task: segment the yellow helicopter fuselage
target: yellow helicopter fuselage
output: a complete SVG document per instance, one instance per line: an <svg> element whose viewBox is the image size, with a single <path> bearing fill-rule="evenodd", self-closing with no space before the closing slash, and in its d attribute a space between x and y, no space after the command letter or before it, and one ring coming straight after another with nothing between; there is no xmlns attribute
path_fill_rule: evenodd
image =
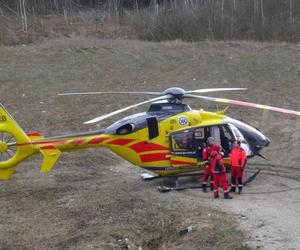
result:
<svg viewBox="0 0 300 250"><path fill-rule="evenodd" d="M214 113L201 110L191 110L189 106L184 104L152 104L153 110L124 118L105 129L97 131L43 138L39 133L33 133L25 134L5 109L0 105L0 131L7 133L14 138L14 143L7 143L0 139L0 154L7 151L10 156L5 159L0 160L0 179L9 179L15 171L16 167L19 163L37 153L42 153L44 157L42 163L41 172L49 172L54 166L62 152L87 149L87 148L106 147L124 159L135 165L159 175L164 176L197 171L202 171L205 162L201 158L201 150L208 136L211 136L214 131L219 138L220 145L226 137L226 146L233 138L237 139L234 129L230 132L231 129L225 127L226 120L230 118L221 112ZM224 158L225 164L229 165L228 152ZM15 152L6 150L11 147L15 147ZM263 134L259 135L263 138ZM172 106L175 111L172 111Z"/></svg>
<svg viewBox="0 0 300 250"><path fill-rule="evenodd" d="M14 171L16 166L25 159L37 153L42 153L44 156L41 172L47 172L51 170L62 152L98 147L105 147L135 165L143 168L160 175L167 175L202 170L203 162L198 162L196 158L187 157L183 155L179 156L174 156L171 152L172 141L169 136L176 131L183 131L187 129L199 126L206 126L218 124L223 124L222 120L225 116L220 114L201 111L190 110L186 112L180 113L158 122L158 136L149 140L149 128L145 127L128 134L113 134L105 133L105 130L71 135L44 138L38 133L33 133L25 134L2 106L0 116L5 118L0 123L0 130L9 133L15 137L17 149L16 154L10 159L0 163L0 178L4 179L8 179ZM2 146L5 150L5 143L0 144L0 151ZM184 118L184 122L179 121Z"/></svg>

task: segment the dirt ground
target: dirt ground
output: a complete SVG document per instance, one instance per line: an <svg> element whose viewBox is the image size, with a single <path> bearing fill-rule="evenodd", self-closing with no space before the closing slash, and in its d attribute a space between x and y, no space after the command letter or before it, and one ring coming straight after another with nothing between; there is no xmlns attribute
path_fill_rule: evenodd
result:
<svg viewBox="0 0 300 250"><path fill-rule="evenodd" d="M219 209L233 215L239 223L239 228L248 234L244 244L252 249L299 249L300 241L299 233L300 231L300 226L297 218L300 211L299 205L300 201L300 182L286 178L261 174L256 181L246 188L244 194L238 197L232 202L218 202L213 205L214 209ZM211 204L210 200L207 204Z"/></svg>
<svg viewBox="0 0 300 250"><path fill-rule="evenodd" d="M263 153L269 160L255 159L250 162L249 168L261 168L262 172L255 181L246 187L243 195L234 197L231 201L213 200L211 193L204 194L198 190L190 190L161 194L156 191L156 186L164 183L160 179L150 183L141 181L139 175L143 172L104 149L93 150L63 155L54 171L46 175L39 174L40 156L24 162L18 169L12 180L0 183L0 249L246 249L250 248L273 249L300 249L300 230L298 221L300 193L299 119L281 114L275 114L247 108L232 108L228 113L231 117L243 120L259 128L271 139L272 143ZM121 90L160 91L172 86L179 86L185 89L194 89L210 87L249 87L248 92L224 93L215 95L300 110L299 96L300 90L299 78L300 70L299 45L233 42L228 43L218 42L185 43L181 42L152 43L127 40L102 40L79 38L46 41L38 45L11 47L0 47L0 99L26 132L41 131L45 136L96 129L107 126L119 117L112 118L98 125L87 126L82 123L94 117L135 102L140 102L142 98L123 98L112 96L66 97L55 96L59 92ZM217 110L217 106L208 102L190 101L191 107ZM186 234L182 231L190 226L193 230ZM141 107L131 112L138 112L147 108Z"/></svg>

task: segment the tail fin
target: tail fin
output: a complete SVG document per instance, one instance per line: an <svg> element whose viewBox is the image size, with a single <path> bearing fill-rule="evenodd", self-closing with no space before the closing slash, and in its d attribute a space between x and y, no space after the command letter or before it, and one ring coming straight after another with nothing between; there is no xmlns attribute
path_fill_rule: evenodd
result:
<svg viewBox="0 0 300 250"><path fill-rule="evenodd" d="M35 153L35 150L30 143L31 141L30 139L19 126L14 120L10 114L6 111L2 104L0 104L0 180L5 180L10 179L15 170L16 166L22 161ZM20 148L19 144L26 145L21 147Z"/></svg>
<svg viewBox="0 0 300 250"><path fill-rule="evenodd" d="M54 166L61 154L61 151L59 150L55 147L51 145L51 146L40 147L40 151L43 155L44 156L41 169L41 172L44 173L50 172Z"/></svg>

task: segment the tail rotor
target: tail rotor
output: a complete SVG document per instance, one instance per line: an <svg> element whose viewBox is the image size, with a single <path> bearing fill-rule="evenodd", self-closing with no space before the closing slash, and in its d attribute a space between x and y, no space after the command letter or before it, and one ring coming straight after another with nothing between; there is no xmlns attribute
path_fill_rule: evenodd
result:
<svg viewBox="0 0 300 250"><path fill-rule="evenodd" d="M15 170L16 166L22 161L33 155L35 153L35 149L30 145L31 140L30 139L12 117L0 103L0 180L5 180L10 179ZM21 147L20 146L21 144L26 145Z"/></svg>
<svg viewBox="0 0 300 250"><path fill-rule="evenodd" d="M3 163L8 161L16 155L17 151L17 147L16 138L11 133L2 131L0 133L0 162L4 162Z"/></svg>

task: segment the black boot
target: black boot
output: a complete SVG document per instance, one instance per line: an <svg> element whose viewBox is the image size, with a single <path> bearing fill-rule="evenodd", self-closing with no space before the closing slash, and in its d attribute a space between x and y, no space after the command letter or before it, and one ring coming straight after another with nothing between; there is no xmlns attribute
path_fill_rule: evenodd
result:
<svg viewBox="0 0 300 250"><path fill-rule="evenodd" d="M211 183L210 186L210 190L213 191L213 183Z"/></svg>
<svg viewBox="0 0 300 250"><path fill-rule="evenodd" d="M227 193L224 193L224 199L232 199L233 197L229 195L228 191Z"/></svg>
<svg viewBox="0 0 300 250"><path fill-rule="evenodd" d="M202 188L204 193L207 193L207 188L206 184L202 184Z"/></svg>
<svg viewBox="0 0 300 250"><path fill-rule="evenodd" d="M233 192L233 194L236 190L236 178L235 177L231 177L231 187L230 192Z"/></svg>
<svg viewBox="0 0 300 250"><path fill-rule="evenodd" d="M242 192L243 185L242 178L240 177L238 177L238 194L241 194Z"/></svg>

